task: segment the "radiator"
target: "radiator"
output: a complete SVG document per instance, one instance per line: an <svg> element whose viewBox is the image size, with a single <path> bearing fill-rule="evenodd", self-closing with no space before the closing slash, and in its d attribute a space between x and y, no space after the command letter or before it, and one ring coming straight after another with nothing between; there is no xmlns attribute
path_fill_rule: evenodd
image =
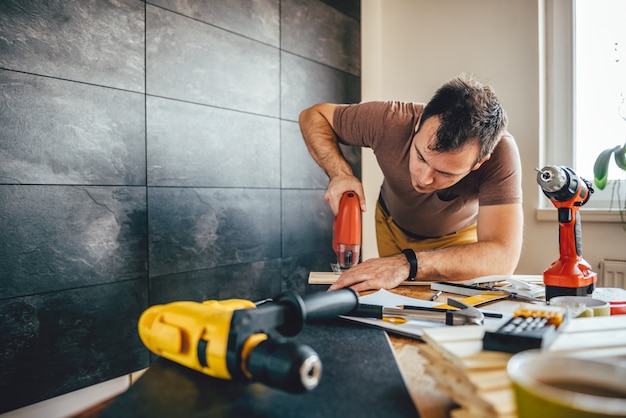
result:
<svg viewBox="0 0 626 418"><path fill-rule="evenodd" d="M600 271L598 276L597 287L607 287L622 288L626 289L626 260L608 259L602 259L599 264Z"/></svg>

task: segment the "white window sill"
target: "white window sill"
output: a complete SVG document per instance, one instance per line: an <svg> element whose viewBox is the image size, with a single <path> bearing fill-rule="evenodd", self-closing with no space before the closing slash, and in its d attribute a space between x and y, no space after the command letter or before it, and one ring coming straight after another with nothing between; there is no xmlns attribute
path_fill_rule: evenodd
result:
<svg viewBox="0 0 626 418"><path fill-rule="evenodd" d="M616 223L621 223L622 219L620 213L617 209L610 210L606 209L601 209L581 208L579 212L581 215L581 220L586 223L589 222ZM541 221L557 221L557 209L553 207L551 208L536 208L536 220Z"/></svg>

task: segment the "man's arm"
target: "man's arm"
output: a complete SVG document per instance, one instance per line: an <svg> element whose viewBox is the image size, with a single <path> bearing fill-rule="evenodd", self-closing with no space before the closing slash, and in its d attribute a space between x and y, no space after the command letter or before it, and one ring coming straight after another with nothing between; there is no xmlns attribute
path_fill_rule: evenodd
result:
<svg viewBox="0 0 626 418"><path fill-rule="evenodd" d="M337 105L326 103L315 105L301 112L299 118L300 128L307 148L313 158L329 177L330 181L325 197L329 204L334 214L338 213L340 199L344 192L352 190L358 195L361 203L361 210L365 212L365 197L361 182L355 177L349 164L343 156L339 147L338 139L333 128L333 119L334 111Z"/></svg>
<svg viewBox="0 0 626 418"><path fill-rule="evenodd" d="M416 252L419 262L418 274L416 280L423 281L434 280L443 280L450 281L465 280L488 275L508 275L513 274L521 253L523 226L523 214L521 204L509 204L505 205L483 206L479 208L478 221L478 242L437 250ZM408 277L409 265L404 255L400 254L393 256L368 260L344 272L336 283L331 286L330 291L345 287L351 287L358 291L383 288L390 289L398 286Z"/></svg>

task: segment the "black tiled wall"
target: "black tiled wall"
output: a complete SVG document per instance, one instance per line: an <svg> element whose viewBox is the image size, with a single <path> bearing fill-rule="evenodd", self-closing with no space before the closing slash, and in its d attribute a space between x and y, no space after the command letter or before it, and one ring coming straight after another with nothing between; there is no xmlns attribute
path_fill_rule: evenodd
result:
<svg viewBox="0 0 626 418"><path fill-rule="evenodd" d="M328 179L307 154L296 120L301 109L320 101L357 102L360 98L360 46L359 1L277 0L201 1L197 0L0 0L0 359L0 413L148 367L151 358L137 336L136 326L139 315L151 304L182 300L268 297L285 290L304 292L309 271L327 271L334 256L331 249L332 215L323 198ZM360 150L344 148L345 153L359 176Z"/></svg>

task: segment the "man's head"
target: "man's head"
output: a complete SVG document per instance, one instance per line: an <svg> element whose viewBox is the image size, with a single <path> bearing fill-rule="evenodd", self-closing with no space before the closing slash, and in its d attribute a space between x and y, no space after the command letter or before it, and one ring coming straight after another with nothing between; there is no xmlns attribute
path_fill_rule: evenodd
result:
<svg viewBox="0 0 626 418"><path fill-rule="evenodd" d="M412 143L410 154L410 166L411 180L415 189L425 193L443 189L452 186L472 171L478 169L490 156L507 124L507 118L497 98L491 89L465 76L459 76L441 87L426 106Z"/></svg>
<svg viewBox="0 0 626 418"><path fill-rule="evenodd" d="M441 123L437 131L436 140L431 146L432 150L442 152L457 150L462 147L469 141L478 140L480 151L477 161L489 156L493 151L502 133L507 127L507 117L497 97L491 88L482 84L466 75L460 75L440 87L425 107L418 131L428 118L438 116Z"/></svg>

